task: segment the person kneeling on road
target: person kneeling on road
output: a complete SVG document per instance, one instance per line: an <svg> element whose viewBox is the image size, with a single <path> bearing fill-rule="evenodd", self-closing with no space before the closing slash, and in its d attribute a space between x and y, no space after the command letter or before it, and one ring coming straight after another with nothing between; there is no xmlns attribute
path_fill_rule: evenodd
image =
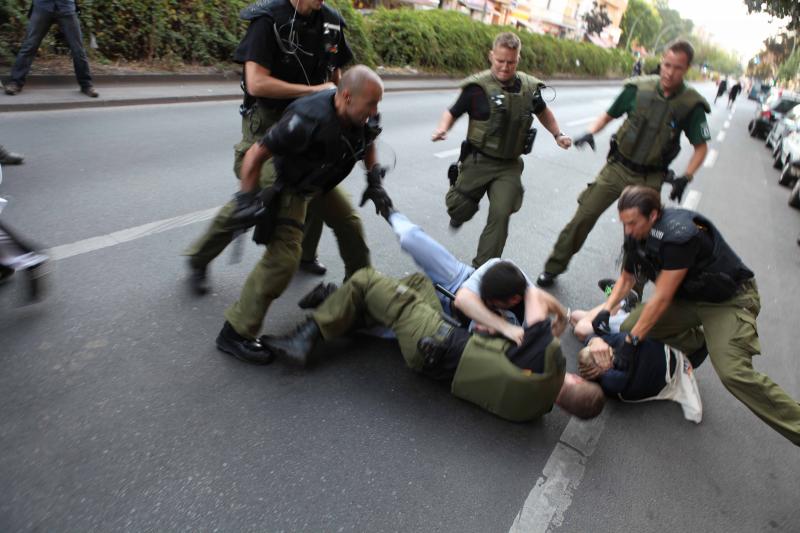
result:
<svg viewBox="0 0 800 533"><path fill-rule="evenodd" d="M395 280L368 267L360 270L325 300L293 334L283 337L261 337L262 344L277 355L304 366L319 339L328 341L364 327L383 326L393 331L408 367L433 379L451 382L451 391L455 396L473 403L503 418L514 421L532 420L550 411L554 403L573 415L583 418L591 418L602 412L604 397L599 386L565 371L565 363L557 336L563 332L565 322L559 320L560 328L555 328L547 315L560 313L560 309L551 307L546 299L531 300L527 314L532 319L518 345L504 338L477 333L489 329L478 325L472 333L463 327L457 326L444 314L433 285L423 274L417 273L401 280Z"/></svg>

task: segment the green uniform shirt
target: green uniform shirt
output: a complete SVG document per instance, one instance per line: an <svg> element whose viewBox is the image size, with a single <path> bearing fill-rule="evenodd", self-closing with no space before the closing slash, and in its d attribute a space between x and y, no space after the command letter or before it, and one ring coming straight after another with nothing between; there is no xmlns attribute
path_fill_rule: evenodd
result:
<svg viewBox="0 0 800 533"><path fill-rule="evenodd" d="M690 114L684 132L692 145L704 144L711 139L710 130L706 120L706 114L702 107L698 105L694 109ZM618 118L632 111L635 105L637 88L635 85L627 85L612 104L607 111L608 115L614 118ZM664 95L659 84L657 89L660 95ZM682 91L686 84L681 86Z"/></svg>

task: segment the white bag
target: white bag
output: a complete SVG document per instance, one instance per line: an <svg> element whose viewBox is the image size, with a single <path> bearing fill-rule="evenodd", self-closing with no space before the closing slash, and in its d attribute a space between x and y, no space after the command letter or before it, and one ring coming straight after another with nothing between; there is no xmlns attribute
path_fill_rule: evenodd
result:
<svg viewBox="0 0 800 533"><path fill-rule="evenodd" d="M702 403L697 383L694 374L694 370L688 358L680 351L664 345L666 364L665 387L655 396L639 400L625 400L620 396L623 401L634 403L656 400L672 400L680 404L685 418L690 421L700 423L702 419ZM675 355L676 362L674 375L670 376L670 352Z"/></svg>

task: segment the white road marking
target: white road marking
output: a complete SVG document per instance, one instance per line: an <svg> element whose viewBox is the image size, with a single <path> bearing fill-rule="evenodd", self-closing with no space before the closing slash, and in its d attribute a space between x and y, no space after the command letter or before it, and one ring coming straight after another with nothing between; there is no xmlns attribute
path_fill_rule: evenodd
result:
<svg viewBox="0 0 800 533"><path fill-rule="evenodd" d="M455 148L453 149L439 152L432 154L435 156L434 157L442 159L445 158L449 158L453 156L456 156L460 154L460 148Z"/></svg>
<svg viewBox="0 0 800 533"><path fill-rule="evenodd" d="M562 525L565 513L571 504L575 491L581 482L585 472L585 468L589 458L594 452L605 425L607 410L592 420L582 420L572 417L562 434L558 443L545 464L543 471L510 528L509 533L544 533Z"/></svg>
<svg viewBox="0 0 800 533"><path fill-rule="evenodd" d="M149 223L107 234L78 241L73 243L57 246L44 252L54 261L60 260L124 243L144 237L209 219L217 213L219 206L214 208L197 211L183 215Z"/></svg>
<svg viewBox="0 0 800 533"><path fill-rule="evenodd" d="M569 127L581 125L590 123L594 121L596 117L589 117L587 118L571 121L564 124Z"/></svg>
<svg viewBox="0 0 800 533"><path fill-rule="evenodd" d="M727 129L730 125L730 121L728 120L726 120L723 125L723 129Z"/></svg>
<svg viewBox="0 0 800 533"><path fill-rule="evenodd" d="M728 117L729 122L732 118L733 116L733 111L731 111L728 116Z"/></svg>
<svg viewBox="0 0 800 533"><path fill-rule="evenodd" d="M683 200L681 207L690 210L696 210L699 203L702 195L699 191L693 190L689 190Z"/></svg>
<svg viewBox="0 0 800 533"><path fill-rule="evenodd" d="M723 142L726 136L726 132L723 130L724 131L720 131L716 138L717 142Z"/></svg>
<svg viewBox="0 0 800 533"><path fill-rule="evenodd" d="M710 149L706 158L703 164L704 168L712 168L716 162L718 155L718 151L715 149Z"/></svg>

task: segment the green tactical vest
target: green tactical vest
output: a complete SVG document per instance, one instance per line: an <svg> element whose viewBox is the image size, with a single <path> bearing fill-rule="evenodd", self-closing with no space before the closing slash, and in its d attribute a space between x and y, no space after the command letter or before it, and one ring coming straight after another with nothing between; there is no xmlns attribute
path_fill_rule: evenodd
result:
<svg viewBox="0 0 800 533"><path fill-rule="evenodd" d="M501 159L516 159L522 154L526 136L533 122L533 99L544 83L536 78L524 73L516 73L522 82L520 93L509 93L492 77L490 69L471 76L462 81L461 89L473 84L480 86L487 95L490 114L488 120L482 121L470 119L466 138L473 147L488 156Z"/></svg>
<svg viewBox="0 0 800 533"><path fill-rule="evenodd" d="M502 338L472 335L465 348L453 379L451 389L453 395L476 405L502 418L517 422L533 420L549 412L560 391L564 379L566 363L561 350L559 341L556 337L546 348L544 370L543 374L528 374L512 363L505 354L511 345L510 341Z"/></svg>
<svg viewBox="0 0 800 533"><path fill-rule="evenodd" d="M625 86L633 86L637 87L635 107L628 115L625 121L616 134L617 147L622 156L637 164L665 170L680 152L680 135L691 112L698 106L702 106L707 114L711 111L710 106L702 96L690 87L685 87L683 91L674 97L666 98L658 92L659 75L632 77L625 82Z"/></svg>

